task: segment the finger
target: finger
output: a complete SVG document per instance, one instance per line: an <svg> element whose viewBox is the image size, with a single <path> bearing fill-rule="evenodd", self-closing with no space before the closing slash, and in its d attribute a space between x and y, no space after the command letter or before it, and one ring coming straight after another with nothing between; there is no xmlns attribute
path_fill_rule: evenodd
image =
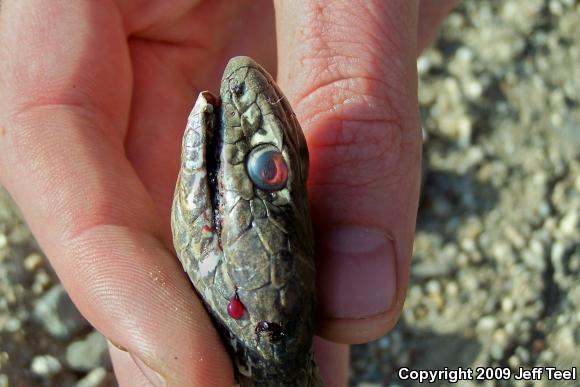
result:
<svg viewBox="0 0 580 387"><path fill-rule="evenodd" d="M127 118L122 109L130 93L128 61L122 26L109 2L71 2L63 0L47 3L40 1L3 1L0 26L1 97L0 102L0 180L13 196L74 302L91 323L112 341L125 348L136 358L161 375L168 385L188 385L193 379L203 385L229 385L233 377L230 361L202 305L192 292L191 286L176 260L160 241L161 233L153 203L123 154L121 127Z"/></svg>
<svg viewBox="0 0 580 387"><path fill-rule="evenodd" d="M417 100L416 55L418 2L405 0L391 1L339 1L313 0L297 2L281 0L275 3L278 33L279 79L282 87L287 93L305 130L310 151L311 171L309 178L309 193L317 244L317 287L320 311L318 333L329 340L346 343L364 342L384 334L397 320L405 297L418 201L421 151L420 125Z"/></svg>
<svg viewBox="0 0 580 387"><path fill-rule="evenodd" d="M443 20L456 5L459 0L439 0L435 1L431 0L421 0L419 10L418 34L417 53L419 56L421 52L432 43L436 36L438 28Z"/></svg>
<svg viewBox="0 0 580 387"><path fill-rule="evenodd" d="M350 353L348 345L334 343L323 339L319 337L314 337L313 347L316 361L319 366L322 379L325 387L342 387L347 386L348 382L349 362L349 355Z"/></svg>
<svg viewBox="0 0 580 387"><path fill-rule="evenodd" d="M156 386L156 384L148 379L145 375L139 368L128 352L120 349L109 343L109 351L115 374L119 387L149 387ZM159 379L153 379L157 381Z"/></svg>

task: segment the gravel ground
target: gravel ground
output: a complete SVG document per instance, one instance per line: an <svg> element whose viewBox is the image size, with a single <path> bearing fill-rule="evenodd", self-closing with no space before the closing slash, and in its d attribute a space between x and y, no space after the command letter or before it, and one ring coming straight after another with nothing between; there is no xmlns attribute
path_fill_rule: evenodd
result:
<svg viewBox="0 0 580 387"><path fill-rule="evenodd" d="M517 372L519 367L552 366L564 369L580 366L580 331L580 57L580 2L576 0L508 0L500 2L466 1L447 19L437 44L419 59L420 96L426 140L425 163L427 168L409 293L402 319L392 332L371 344L352 347L352 386L410 385L415 383L398 379L397 371L401 366L414 370L469 368L495 366ZM0 189L0 386L115 386L104 340L75 310L7 194ZM530 385L513 379L506 381L488 380L484 385ZM545 376L537 385L552 385ZM580 385L579 379L560 385Z"/></svg>
<svg viewBox="0 0 580 387"><path fill-rule="evenodd" d="M410 289L402 318L393 332L373 343L352 348L353 384L360 386L405 385L414 383L397 379L397 368L404 367L416 370L488 367L506 367L515 372L521 367L552 366L564 369L580 365L580 17L580 3L576 1L545 1L512 0L499 2L467 1L447 20L436 46L425 53L418 62L420 77L420 97L426 140L424 157L428 170L419 217ZM512 379L504 382L490 381L485 385L529 385ZM535 385L551 385L545 377ZM562 385L580 385L578 380Z"/></svg>

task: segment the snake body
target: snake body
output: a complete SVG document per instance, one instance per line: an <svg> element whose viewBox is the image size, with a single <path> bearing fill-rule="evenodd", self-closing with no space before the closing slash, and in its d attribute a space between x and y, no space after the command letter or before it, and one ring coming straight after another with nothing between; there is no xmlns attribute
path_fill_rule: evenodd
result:
<svg viewBox="0 0 580 387"><path fill-rule="evenodd" d="M261 66L248 57L237 57L230 60L224 71L218 98L205 91L200 94L189 117L182 144L181 167L175 191L171 218L174 243L180 261L211 315L234 360L237 382L243 386L320 386L321 382L311 349L315 315L313 241L306 192L308 153L303 133L292 109L273 79Z"/></svg>

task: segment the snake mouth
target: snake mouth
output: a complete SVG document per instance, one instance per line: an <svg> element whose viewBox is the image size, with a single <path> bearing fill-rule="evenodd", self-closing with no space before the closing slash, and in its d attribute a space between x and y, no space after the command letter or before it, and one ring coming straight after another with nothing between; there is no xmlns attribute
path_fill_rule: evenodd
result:
<svg viewBox="0 0 580 387"><path fill-rule="evenodd" d="M220 157L223 145L223 134L221 130L221 102L219 98L207 91L202 93L208 105L213 107L207 111L205 133L206 142L205 145L205 162L211 209L211 214L213 227L218 239L218 244L221 250L221 231L222 225L220 207L221 199L220 180L219 176L221 160Z"/></svg>

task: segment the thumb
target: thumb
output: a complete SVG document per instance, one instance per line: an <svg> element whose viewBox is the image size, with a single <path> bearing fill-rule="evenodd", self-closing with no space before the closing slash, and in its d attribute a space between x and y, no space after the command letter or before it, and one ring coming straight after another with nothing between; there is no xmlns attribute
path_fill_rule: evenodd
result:
<svg viewBox="0 0 580 387"><path fill-rule="evenodd" d="M352 343L369 341L383 334L393 326L400 314L407 286L420 183L421 141L417 93L416 67L418 2L405 0L389 1L345 1L310 0L300 2L282 1L276 2L279 60L279 81L290 99L305 130L310 152L311 166L309 189L317 247L317 281L319 305L319 335L337 342Z"/></svg>

